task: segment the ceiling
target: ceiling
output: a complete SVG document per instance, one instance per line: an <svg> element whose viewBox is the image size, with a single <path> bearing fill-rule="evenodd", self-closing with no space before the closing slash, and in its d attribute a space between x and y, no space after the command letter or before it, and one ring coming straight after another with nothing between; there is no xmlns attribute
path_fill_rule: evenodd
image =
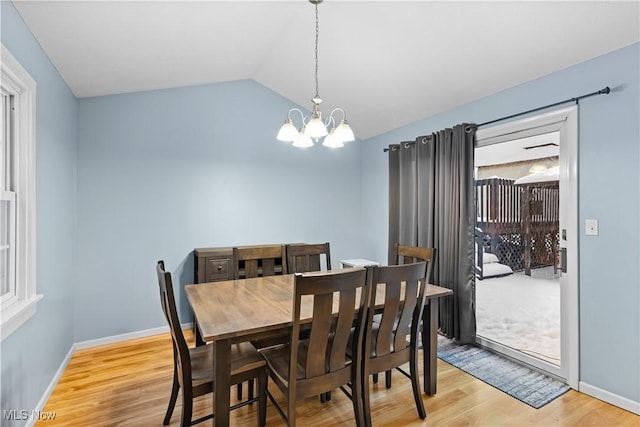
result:
<svg viewBox="0 0 640 427"><path fill-rule="evenodd" d="M559 148L560 144L559 131L547 133L518 139L510 140L508 144L494 144L476 147L474 154L474 164L476 167L489 166L519 162L530 161L554 157L558 157L561 154Z"/></svg>
<svg viewBox="0 0 640 427"><path fill-rule="evenodd" d="M325 113L338 106L344 108L358 139L369 138L625 46L640 40L640 1L572 1L550 2L526 1L353 1L325 0L319 7L319 85ZM18 11L77 98L245 79L252 79L309 110L314 92L314 47L315 27L314 6L304 0L282 1L45 1L13 0Z"/></svg>

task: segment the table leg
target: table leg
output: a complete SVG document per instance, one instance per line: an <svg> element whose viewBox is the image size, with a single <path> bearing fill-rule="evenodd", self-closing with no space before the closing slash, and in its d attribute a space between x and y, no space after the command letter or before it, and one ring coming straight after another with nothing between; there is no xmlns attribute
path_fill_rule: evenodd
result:
<svg viewBox="0 0 640 427"><path fill-rule="evenodd" d="M194 321L194 326L193 326L195 338L195 345L197 346L201 346L206 344L203 340L196 322Z"/></svg>
<svg viewBox="0 0 640 427"><path fill-rule="evenodd" d="M422 320L422 332L423 362L424 390L427 395L436 395L437 365L437 336L438 314L438 303L436 299L430 299L425 307Z"/></svg>
<svg viewBox="0 0 640 427"><path fill-rule="evenodd" d="M230 389L230 352L231 344L229 340L217 340L213 342L215 379L213 401L214 412L213 425L216 427L229 427Z"/></svg>

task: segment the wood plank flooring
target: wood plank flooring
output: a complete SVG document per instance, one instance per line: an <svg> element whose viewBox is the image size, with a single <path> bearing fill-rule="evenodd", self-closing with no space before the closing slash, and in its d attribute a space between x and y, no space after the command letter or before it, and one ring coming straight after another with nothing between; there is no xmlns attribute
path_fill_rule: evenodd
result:
<svg viewBox="0 0 640 427"><path fill-rule="evenodd" d="M38 421L37 427L63 426L161 426L170 392L172 375L172 352L169 333L77 351L70 362L43 411L56 413L55 421ZM373 423L375 427L393 426L640 426L640 416L572 390L540 409L536 410L438 359L438 393L434 396L423 396L427 414L427 420L419 420L414 404L409 381L399 373L394 373L392 389L386 391L382 377L380 383L372 386L371 401ZM318 398L308 399L298 404L298 425L311 427L350 426L355 424L351 403L340 391L335 391L331 401L321 405ZM256 426L256 408L252 406L231 411L231 424L235 426ZM194 415L198 417L211 411L211 394L195 400ZM269 402L267 412L267 426L279 426L285 424ZM170 426L178 426L181 407L179 398ZM188 339L193 340L192 334L186 332ZM277 387L269 386L278 395ZM209 426L209 421L198 425Z"/></svg>

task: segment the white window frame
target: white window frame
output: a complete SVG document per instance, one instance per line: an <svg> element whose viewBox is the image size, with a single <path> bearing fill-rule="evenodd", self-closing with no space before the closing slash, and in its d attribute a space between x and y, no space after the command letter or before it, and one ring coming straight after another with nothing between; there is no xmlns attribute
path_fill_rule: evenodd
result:
<svg viewBox="0 0 640 427"><path fill-rule="evenodd" d="M13 156L13 190L16 194L15 237L16 250L15 257L16 261L14 270L16 297L0 307L0 319L1 341L7 337L36 313L37 303L42 297L36 290L36 157L35 145L36 107L36 82L8 50L3 44L1 48L0 67L1 87L7 92L12 94L14 99L14 112L13 129L14 133Z"/></svg>

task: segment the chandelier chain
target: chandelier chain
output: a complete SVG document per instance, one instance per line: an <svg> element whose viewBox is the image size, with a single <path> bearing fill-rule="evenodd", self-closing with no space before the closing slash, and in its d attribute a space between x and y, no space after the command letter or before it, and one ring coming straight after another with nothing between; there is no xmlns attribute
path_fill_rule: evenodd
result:
<svg viewBox="0 0 640 427"><path fill-rule="evenodd" d="M319 30L318 6L318 3L315 3L315 23L316 27L315 38L315 76L316 94L316 98L319 98L319 86L318 73L319 67L318 52Z"/></svg>

